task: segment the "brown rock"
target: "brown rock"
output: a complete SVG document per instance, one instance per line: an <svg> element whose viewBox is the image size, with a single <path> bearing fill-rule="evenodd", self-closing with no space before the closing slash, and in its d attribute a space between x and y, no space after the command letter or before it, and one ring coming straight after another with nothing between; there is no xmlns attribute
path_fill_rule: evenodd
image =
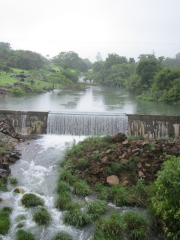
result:
<svg viewBox="0 0 180 240"><path fill-rule="evenodd" d="M139 171L138 174L139 177L145 178L145 176L143 172L141 171Z"/></svg>
<svg viewBox="0 0 180 240"><path fill-rule="evenodd" d="M120 184L124 187L124 186L128 186L129 185L129 181L125 180Z"/></svg>
<svg viewBox="0 0 180 240"><path fill-rule="evenodd" d="M113 175L112 175L108 177L107 178L107 182L110 186L117 185L119 184L119 180L117 176Z"/></svg>
<svg viewBox="0 0 180 240"><path fill-rule="evenodd" d="M106 156L102 158L101 161L101 162L106 163L108 159L108 157Z"/></svg>
<svg viewBox="0 0 180 240"><path fill-rule="evenodd" d="M119 155L119 159L121 159L125 158L126 155L124 154L120 156Z"/></svg>
<svg viewBox="0 0 180 240"><path fill-rule="evenodd" d="M121 143L124 145L127 145L129 142L127 139Z"/></svg>
<svg viewBox="0 0 180 240"><path fill-rule="evenodd" d="M109 154L111 151L111 149L109 149L104 153Z"/></svg>
<svg viewBox="0 0 180 240"><path fill-rule="evenodd" d="M137 166L139 169L142 168L142 165L140 161L137 165Z"/></svg>
<svg viewBox="0 0 180 240"><path fill-rule="evenodd" d="M151 165L149 163L145 163L145 167L148 167L148 169Z"/></svg>
<svg viewBox="0 0 180 240"><path fill-rule="evenodd" d="M128 160L126 159L121 159L120 162L122 164L126 164Z"/></svg>

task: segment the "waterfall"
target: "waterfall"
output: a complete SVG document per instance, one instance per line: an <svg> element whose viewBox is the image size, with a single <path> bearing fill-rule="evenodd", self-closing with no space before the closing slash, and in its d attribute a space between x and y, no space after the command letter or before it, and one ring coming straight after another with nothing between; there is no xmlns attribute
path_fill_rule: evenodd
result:
<svg viewBox="0 0 180 240"><path fill-rule="evenodd" d="M47 129L47 134L53 134L74 135L81 136L108 135L112 135L116 134L120 132L127 134L128 132L128 117L124 114L116 114L112 115L108 114L84 113L56 113L50 112L48 116Z"/></svg>

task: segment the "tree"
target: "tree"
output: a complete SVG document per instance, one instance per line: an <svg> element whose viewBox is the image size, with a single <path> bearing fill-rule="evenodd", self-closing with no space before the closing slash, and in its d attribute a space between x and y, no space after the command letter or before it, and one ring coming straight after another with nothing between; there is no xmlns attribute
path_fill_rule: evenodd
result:
<svg viewBox="0 0 180 240"><path fill-rule="evenodd" d="M158 62L156 58L149 59L145 58L144 58L139 61L139 62L136 69L136 73L141 77L141 83L142 89L146 90L149 89L153 81L153 78L158 71L159 69Z"/></svg>
<svg viewBox="0 0 180 240"><path fill-rule="evenodd" d="M6 49L4 50L10 51L11 50L11 46L10 43L0 42L0 48L2 49Z"/></svg>
<svg viewBox="0 0 180 240"><path fill-rule="evenodd" d="M88 69L86 62L78 56L78 54L72 51L68 51L70 52L62 52L58 54L60 55L55 56L52 60L53 63L57 66L61 67L65 69L69 69L68 68L81 71L87 71Z"/></svg>
<svg viewBox="0 0 180 240"><path fill-rule="evenodd" d="M175 55L176 59L180 59L180 53L178 53Z"/></svg>
<svg viewBox="0 0 180 240"><path fill-rule="evenodd" d="M108 57L106 58L105 65L108 70L111 66L118 64L126 63L128 62L126 57L117 55L118 54L108 54Z"/></svg>
<svg viewBox="0 0 180 240"><path fill-rule="evenodd" d="M96 59L98 61L103 61L102 58L101 54L99 53L101 52L97 52Z"/></svg>

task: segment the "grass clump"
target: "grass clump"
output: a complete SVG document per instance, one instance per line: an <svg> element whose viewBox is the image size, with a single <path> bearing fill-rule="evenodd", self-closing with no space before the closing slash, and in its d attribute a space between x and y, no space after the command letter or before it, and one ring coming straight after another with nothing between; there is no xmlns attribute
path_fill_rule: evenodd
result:
<svg viewBox="0 0 180 240"><path fill-rule="evenodd" d="M35 195L36 194L29 193L28 194L24 194L21 200L21 202L25 207L29 207L42 206L44 205L44 201L40 198Z"/></svg>
<svg viewBox="0 0 180 240"><path fill-rule="evenodd" d="M80 180L80 181L74 183L73 188L74 186L73 193L74 193L79 196L84 196L84 197L89 195L90 193L90 189L88 185L84 180Z"/></svg>
<svg viewBox="0 0 180 240"><path fill-rule="evenodd" d="M91 223L91 219L92 220L90 215L85 212L82 212L81 209L80 209L76 207L77 208L72 209L71 211L65 212L64 216L63 217L63 222L66 224L72 225L76 227L80 228L84 226L89 223Z"/></svg>
<svg viewBox="0 0 180 240"><path fill-rule="evenodd" d="M78 169L83 170L87 168L89 164L88 160L84 158L79 158L77 162L76 166Z"/></svg>
<svg viewBox="0 0 180 240"><path fill-rule="evenodd" d="M67 232L61 231L62 232L58 232L52 239L53 240L73 240L73 237L69 234Z"/></svg>
<svg viewBox="0 0 180 240"><path fill-rule="evenodd" d="M35 236L31 233L27 231L21 229L17 231L15 240L36 240Z"/></svg>
<svg viewBox="0 0 180 240"><path fill-rule="evenodd" d="M70 187L69 183L59 180L57 184L57 192L58 194L66 192L70 192Z"/></svg>
<svg viewBox="0 0 180 240"><path fill-rule="evenodd" d="M33 216L33 220L39 225L48 225L50 223L51 217L47 210L45 208L41 208L39 209L35 212Z"/></svg>
<svg viewBox="0 0 180 240"><path fill-rule="evenodd" d="M8 178L10 184L15 185L17 185L18 181L16 178Z"/></svg>
<svg viewBox="0 0 180 240"><path fill-rule="evenodd" d="M8 207L5 207L1 209L0 212L0 234L4 235L7 234L10 228L10 216L12 209Z"/></svg>
<svg viewBox="0 0 180 240"><path fill-rule="evenodd" d="M119 213L115 211L107 218L101 218L96 224L93 240L101 240L99 239L108 240L119 240L124 239L124 232L125 224L123 218Z"/></svg>
<svg viewBox="0 0 180 240"><path fill-rule="evenodd" d="M72 171L70 170L61 169L59 172L59 180L65 181L66 182L70 184L71 185L76 181L80 180L79 179L79 177L72 174Z"/></svg>
<svg viewBox="0 0 180 240"><path fill-rule="evenodd" d="M148 228L149 224L149 221L146 215L136 211L129 211L125 213L123 217L126 225L126 229L130 235L131 237L131 239L137 240L141 240L146 239L147 235Z"/></svg>
<svg viewBox="0 0 180 240"><path fill-rule="evenodd" d="M71 193L69 192L64 192L60 194L59 194L57 199L56 201L56 205L55 203L56 208L60 209L61 210L67 210L71 201Z"/></svg>
<svg viewBox="0 0 180 240"><path fill-rule="evenodd" d="M87 212L89 214L90 214L92 219L95 220L99 219L101 215L107 212L108 210L107 202L100 200L95 200L95 201L88 203Z"/></svg>

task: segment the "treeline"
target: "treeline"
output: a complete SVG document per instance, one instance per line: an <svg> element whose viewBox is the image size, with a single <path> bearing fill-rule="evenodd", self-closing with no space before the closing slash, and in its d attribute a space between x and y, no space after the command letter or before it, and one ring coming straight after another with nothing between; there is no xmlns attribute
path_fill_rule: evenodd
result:
<svg viewBox="0 0 180 240"><path fill-rule="evenodd" d="M180 94L179 96L180 88L180 53L178 53L175 58L168 58L160 57L156 58L154 54L142 54L139 56L139 60L137 63L132 57L128 60L126 57L120 56L116 54L109 54L105 61L100 60L93 64L93 72L86 75L86 79L93 79L97 82L103 85L114 86L120 87L123 86L128 90L135 93L140 98L145 100L156 101L164 101L169 102L180 103Z"/></svg>
<svg viewBox="0 0 180 240"><path fill-rule="evenodd" d="M108 55L108 57L103 61L99 52L96 57L97 61L92 64L88 59L83 59L78 56L78 54L72 51L59 53L59 54L51 59L43 57L42 55L35 52L23 50L12 50L9 43L0 42L0 71L10 72L12 68L16 68L31 71L30 75L33 80L37 79L50 82L54 88L58 85L62 87L68 88L77 83L79 77L83 75L85 80L89 80L101 85L119 87L124 87L129 91L134 92L138 97L145 100L173 102L174 103L180 103L180 97L179 93L180 89L180 53L176 54L175 58L166 58L162 56L157 58L154 54L141 54L137 62L132 58L127 59L126 57L113 53Z"/></svg>

